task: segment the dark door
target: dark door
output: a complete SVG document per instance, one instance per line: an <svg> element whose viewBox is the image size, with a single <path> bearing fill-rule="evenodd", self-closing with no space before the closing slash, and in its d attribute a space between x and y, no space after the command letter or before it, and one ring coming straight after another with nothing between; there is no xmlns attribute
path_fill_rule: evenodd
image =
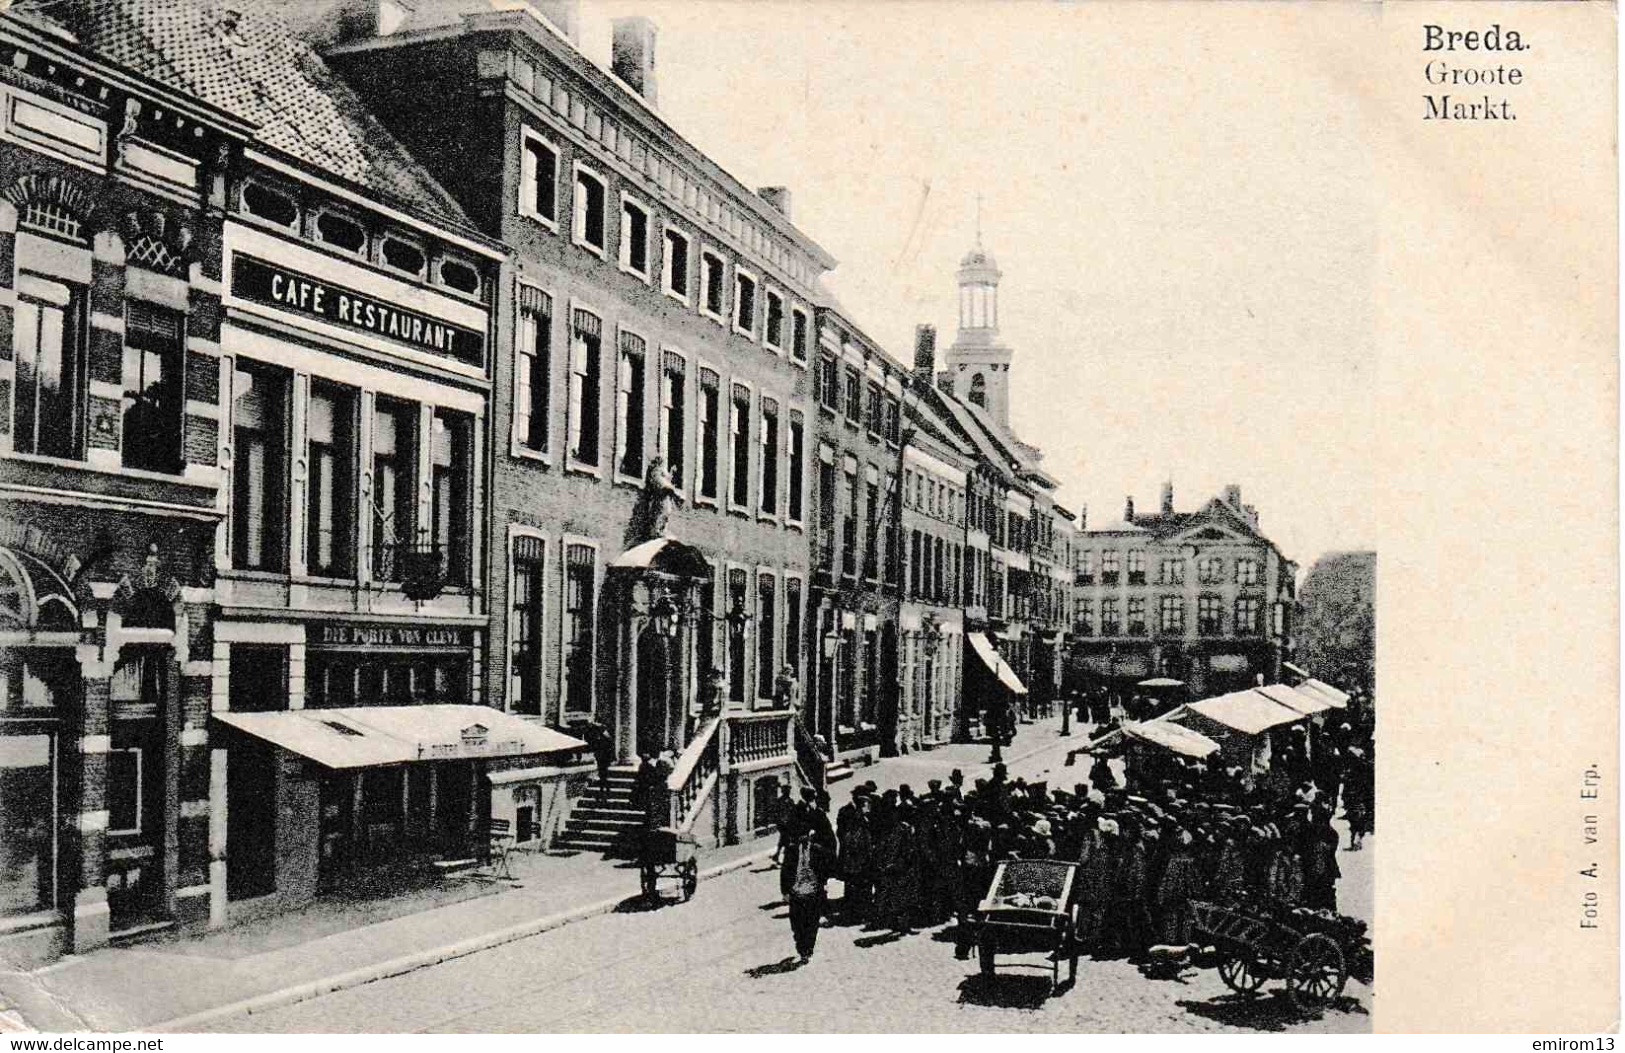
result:
<svg viewBox="0 0 1625 1053"><path fill-rule="evenodd" d="M348 874L352 849L352 818L354 773L326 775L321 782L319 799L320 811L318 830L318 887L320 891L329 891L343 883Z"/></svg>
<svg viewBox="0 0 1625 1053"><path fill-rule="evenodd" d="M265 895L275 890L276 831L276 755L273 747L243 735L230 742L227 760L227 895L233 900Z"/></svg>

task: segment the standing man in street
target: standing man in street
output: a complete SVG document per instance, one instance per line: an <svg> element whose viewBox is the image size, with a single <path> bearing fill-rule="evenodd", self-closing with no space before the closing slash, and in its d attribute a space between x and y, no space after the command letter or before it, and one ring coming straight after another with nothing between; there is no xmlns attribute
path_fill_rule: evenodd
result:
<svg viewBox="0 0 1625 1053"><path fill-rule="evenodd" d="M803 963L809 961L814 951L825 902L825 885L833 869L837 846L835 835L828 816L817 807L817 790L803 788L801 803L795 808L787 830L789 837L783 860L784 869L790 876L787 894L790 924L797 953Z"/></svg>

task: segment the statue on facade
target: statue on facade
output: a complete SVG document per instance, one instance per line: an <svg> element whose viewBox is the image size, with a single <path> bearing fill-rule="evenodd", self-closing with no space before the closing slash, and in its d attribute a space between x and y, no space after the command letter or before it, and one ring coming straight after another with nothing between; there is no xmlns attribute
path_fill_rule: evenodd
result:
<svg viewBox="0 0 1625 1053"><path fill-rule="evenodd" d="M642 540L651 540L665 535L672 504L683 505L683 496L670 478L663 458L656 457L651 460L647 469L641 498L643 527Z"/></svg>

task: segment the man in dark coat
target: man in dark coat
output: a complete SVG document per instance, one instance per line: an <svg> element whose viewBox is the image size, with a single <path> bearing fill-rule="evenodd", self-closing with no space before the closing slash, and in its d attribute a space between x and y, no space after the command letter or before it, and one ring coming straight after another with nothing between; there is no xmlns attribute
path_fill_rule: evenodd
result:
<svg viewBox="0 0 1625 1053"><path fill-rule="evenodd" d="M802 962L809 961L814 951L824 908L826 882L833 872L837 849L836 836L829 819L817 806L817 791L806 787L802 792L803 801L794 808L788 827L791 836L784 853L784 870L791 875L787 891L789 918L796 950Z"/></svg>

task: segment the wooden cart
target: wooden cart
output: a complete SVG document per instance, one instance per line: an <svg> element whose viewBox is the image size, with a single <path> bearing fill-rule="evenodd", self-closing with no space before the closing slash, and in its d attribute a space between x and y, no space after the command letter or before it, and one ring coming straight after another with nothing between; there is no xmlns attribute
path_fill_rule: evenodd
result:
<svg viewBox="0 0 1625 1053"><path fill-rule="evenodd" d="M682 901L687 902L696 891L698 878L697 841L693 836L670 828L656 828L644 832L639 857L642 894L651 901L660 895L660 880L664 878L677 881Z"/></svg>
<svg viewBox="0 0 1625 1053"><path fill-rule="evenodd" d="M977 908L976 921L981 973L990 977L995 971L996 955L1045 953L1050 966L1052 992L1060 987L1061 962L1068 962L1068 983L1075 983L1080 951L1077 936L1079 907L1076 896L1076 863L1043 859L1039 860L1009 860L998 864L986 895Z"/></svg>
<svg viewBox="0 0 1625 1053"><path fill-rule="evenodd" d="M1318 1010L1340 997L1353 967L1358 974L1369 975L1369 945L1359 924L1333 915L1325 920L1307 912L1274 911L1273 916L1249 909L1193 900L1193 928L1218 951L1217 968L1226 985L1240 994L1255 994L1268 979L1284 980L1292 1003L1302 1011Z"/></svg>

